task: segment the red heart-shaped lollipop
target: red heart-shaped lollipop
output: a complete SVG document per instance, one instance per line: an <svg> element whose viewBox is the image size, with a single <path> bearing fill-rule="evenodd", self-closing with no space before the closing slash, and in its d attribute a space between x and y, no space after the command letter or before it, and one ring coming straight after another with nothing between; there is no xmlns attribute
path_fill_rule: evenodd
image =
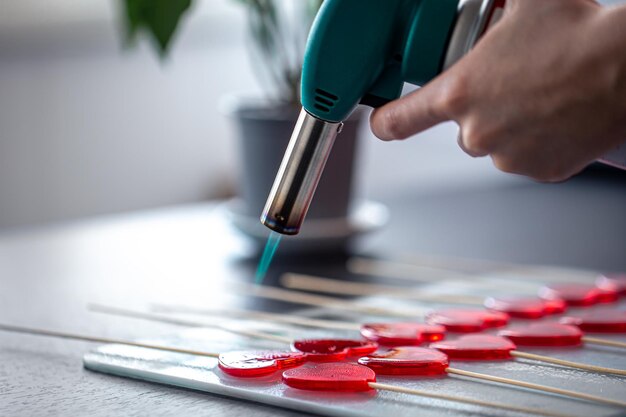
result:
<svg viewBox="0 0 626 417"><path fill-rule="evenodd" d="M564 300L560 299L554 299L550 300L543 300L545 309L545 315L561 314L567 310L567 304Z"/></svg>
<svg viewBox="0 0 626 417"><path fill-rule="evenodd" d="M611 302L617 300L619 295L616 291L606 290L602 290L595 286L586 284L573 283L571 284L555 284L543 287L539 291L539 297L546 300L552 300L559 299L563 300L570 306L576 306L580 307L593 305L599 302Z"/></svg>
<svg viewBox="0 0 626 417"><path fill-rule="evenodd" d="M602 309L585 313L579 316L572 316L564 317L559 321L564 324L576 326L585 332L612 333L626 333L626 311L609 309Z"/></svg>
<svg viewBox="0 0 626 417"><path fill-rule="evenodd" d="M364 366L352 363L321 363L314 366L307 366L288 370L283 373L283 380L285 384L291 387L304 390L333 391L368 391L372 389L368 383L376 381L376 373L371 369Z"/></svg>
<svg viewBox="0 0 626 417"><path fill-rule="evenodd" d="M372 369L379 375L438 375L445 374L445 370L449 364L447 355L440 351L434 349L415 347L397 347L384 352L370 355L359 359L358 363L366 366Z"/></svg>
<svg viewBox="0 0 626 417"><path fill-rule="evenodd" d="M390 346L405 346L418 345L425 341L431 342L444 339L445 329L443 326L409 322L401 322L399 323L372 323L364 324L361 328L361 335L367 339L376 342L381 345Z"/></svg>
<svg viewBox="0 0 626 417"><path fill-rule="evenodd" d="M597 287L597 288L599 292L598 299L597 303L611 303L615 302L619 299L620 295L620 291L619 291L615 289L605 289Z"/></svg>
<svg viewBox="0 0 626 417"><path fill-rule="evenodd" d="M537 319L546 315L546 302L537 298L523 297L490 297L485 300L484 305L487 309L505 313L512 317L528 319Z"/></svg>
<svg viewBox="0 0 626 417"><path fill-rule="evenodd" d="M366 355L373 352L378 348L378 344L373 341L341 339L306 339L302 340L297 340L292 343L292 349L305 353L308 361L339 361L344 359L348 356L359 356Z"/></svg>
<svg viewBox="0 0 626 417"><path fill-rule="evenodd" d="M430 347L441 351L447 355L451 359L476 360L494 360L507 359L511 358L510 352L516 349L515 344L503 337L488 335L467 335L454 340L437 342L430 345Z"/></svg>
<svg viewBox="0 0 626 417"><path fill-rule="evenodd" d="M626 294L626 274L606 274L598 277L596 281L596 286L601 289L611 291L618 292L622 295Z"/></svg>
<svg viewBox="0 0 626 417"><path fill-rule="evenodd" d="M517 345L532 346L575 346L580 345L583 334L577 327L556 323L536 323L531 325L501 330L498 334L511 340Z"/></svg>
<svg viewBox="0 0 626 417"><path fill-rule="evenodd" d="M261 352L236 351L232 352L219 354L218 364L219 368L224 372L230 375L238 377L255 377L270 374L278 370L299 366L305 362L306 355L299 352Z"/></svg>
<svg viewBox="0 0 626 417"><path fill-rule="evenodd" d="M478 332L488 328L505 326L509 320L509 315L500 312L474 309L450 309L446 310L437 311L427 314L426 321L430 324L440 325L445 327L447 331L465 333Z"/></svg>

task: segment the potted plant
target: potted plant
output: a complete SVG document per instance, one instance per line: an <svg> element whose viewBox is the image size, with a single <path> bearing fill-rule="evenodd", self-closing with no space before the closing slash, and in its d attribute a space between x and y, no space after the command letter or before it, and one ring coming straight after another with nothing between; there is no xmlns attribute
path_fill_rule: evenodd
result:
<svg viewBox="0 0 626 417"><path fill-rule="evenodd" d="M322 0L233 0L246 8L251 59L260 67L255 72L265 88L265 97L250 97L232 96L224 99L222 108L232 119L239 139L241 159L240 205L231 208L236 225L247 234L263 241L268 232L260 225L258 219L279 166L300 110L299 101L301 69L307 35ZM357 111L345 124L328 162L302 232L304 238L316 239L329 249L333 242L342 246L354 231L349 219L352 184L352 176L357 128L363 113ZM124 0L127 39L132 42L140 31L146 31L152 38L158 52L164 56L182 17L190 8L192 0Z"/></svg>

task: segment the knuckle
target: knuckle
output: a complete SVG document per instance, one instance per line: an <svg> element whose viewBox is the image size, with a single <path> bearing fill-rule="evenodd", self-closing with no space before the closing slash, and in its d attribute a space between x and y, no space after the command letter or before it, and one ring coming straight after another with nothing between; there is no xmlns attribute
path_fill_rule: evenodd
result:
<svg viewBox="0 0 626 417"><path fill-rule="evenodd" d="M489 154L491 150L491 137L483 131L477 129L470 126L466 126L462 128L461 139L465 152L472 156L484 156Z"/></svg>
<svg viewBox="0 0 626 417"><path fill-rule="evenodd" d="M498 155L493 155L492 159L494 166L499 170L508 173L517 174L521 174L521 169L520 165L516 159L508 156Z"/></svg>
<svg viewBox="0 0 626 417"><path fill-rule="evenodd" d="M439 101L439 107L445 110L449 115L456 115L464 113L468 107L469 95L469 84L465 75L461 74L451 74L443 83Z"/></svg>

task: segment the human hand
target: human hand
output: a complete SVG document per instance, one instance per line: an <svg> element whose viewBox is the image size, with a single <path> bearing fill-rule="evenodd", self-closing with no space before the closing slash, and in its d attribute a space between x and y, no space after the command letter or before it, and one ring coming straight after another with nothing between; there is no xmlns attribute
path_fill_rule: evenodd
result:
<svg viewBox="0 0 626 417"><path fill-rule="evenodd" d="M560 181L578 172L589 163L626 140L626 7L603 8L591 0L508 0L503 18L482 37L473 50L448 70L423 87L374 111L370 117L373 134L384 140L403 139L445 121L452 120L460 125L459 146L473 157L490 155L496 167L506 172L526 175L542 181Z"/></svg>

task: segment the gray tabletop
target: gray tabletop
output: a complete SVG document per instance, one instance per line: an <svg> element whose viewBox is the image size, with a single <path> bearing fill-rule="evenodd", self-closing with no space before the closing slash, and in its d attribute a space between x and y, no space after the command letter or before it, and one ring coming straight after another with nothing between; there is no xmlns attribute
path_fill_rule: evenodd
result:
<svg viewBox="0 0 626 417"><path fill-rule="evenodd" d="M296 307L291 305L223 295L219 290L226 280L249 280L255 264L246 256L250 253L245 241L234 235L212 203L110 217L51 227L0 233L0 322L127 338L149 336L169 330L167 326L99 315L85 311L87 302L103 302L134 307L157 301L180 303L244 306L276 310ZM524 181L503 185L441 193L406 195L385 201L391 212L390 224L381 231L359 241L352 250L357 253L388 257L400 254L438 254L544 264L553 264L603 270L626 270L626 175L594 171L563 184L545 185ZM83 369L81 358L91 345L85 343L0 333L0 415L28 416L45 415L188 415L192 416L291 415L296 413L205 394L93 373ZM283 256L270 270L270 284L281 271L288 270L353 279L345 270L346 254L293 259Z"/></svg>

